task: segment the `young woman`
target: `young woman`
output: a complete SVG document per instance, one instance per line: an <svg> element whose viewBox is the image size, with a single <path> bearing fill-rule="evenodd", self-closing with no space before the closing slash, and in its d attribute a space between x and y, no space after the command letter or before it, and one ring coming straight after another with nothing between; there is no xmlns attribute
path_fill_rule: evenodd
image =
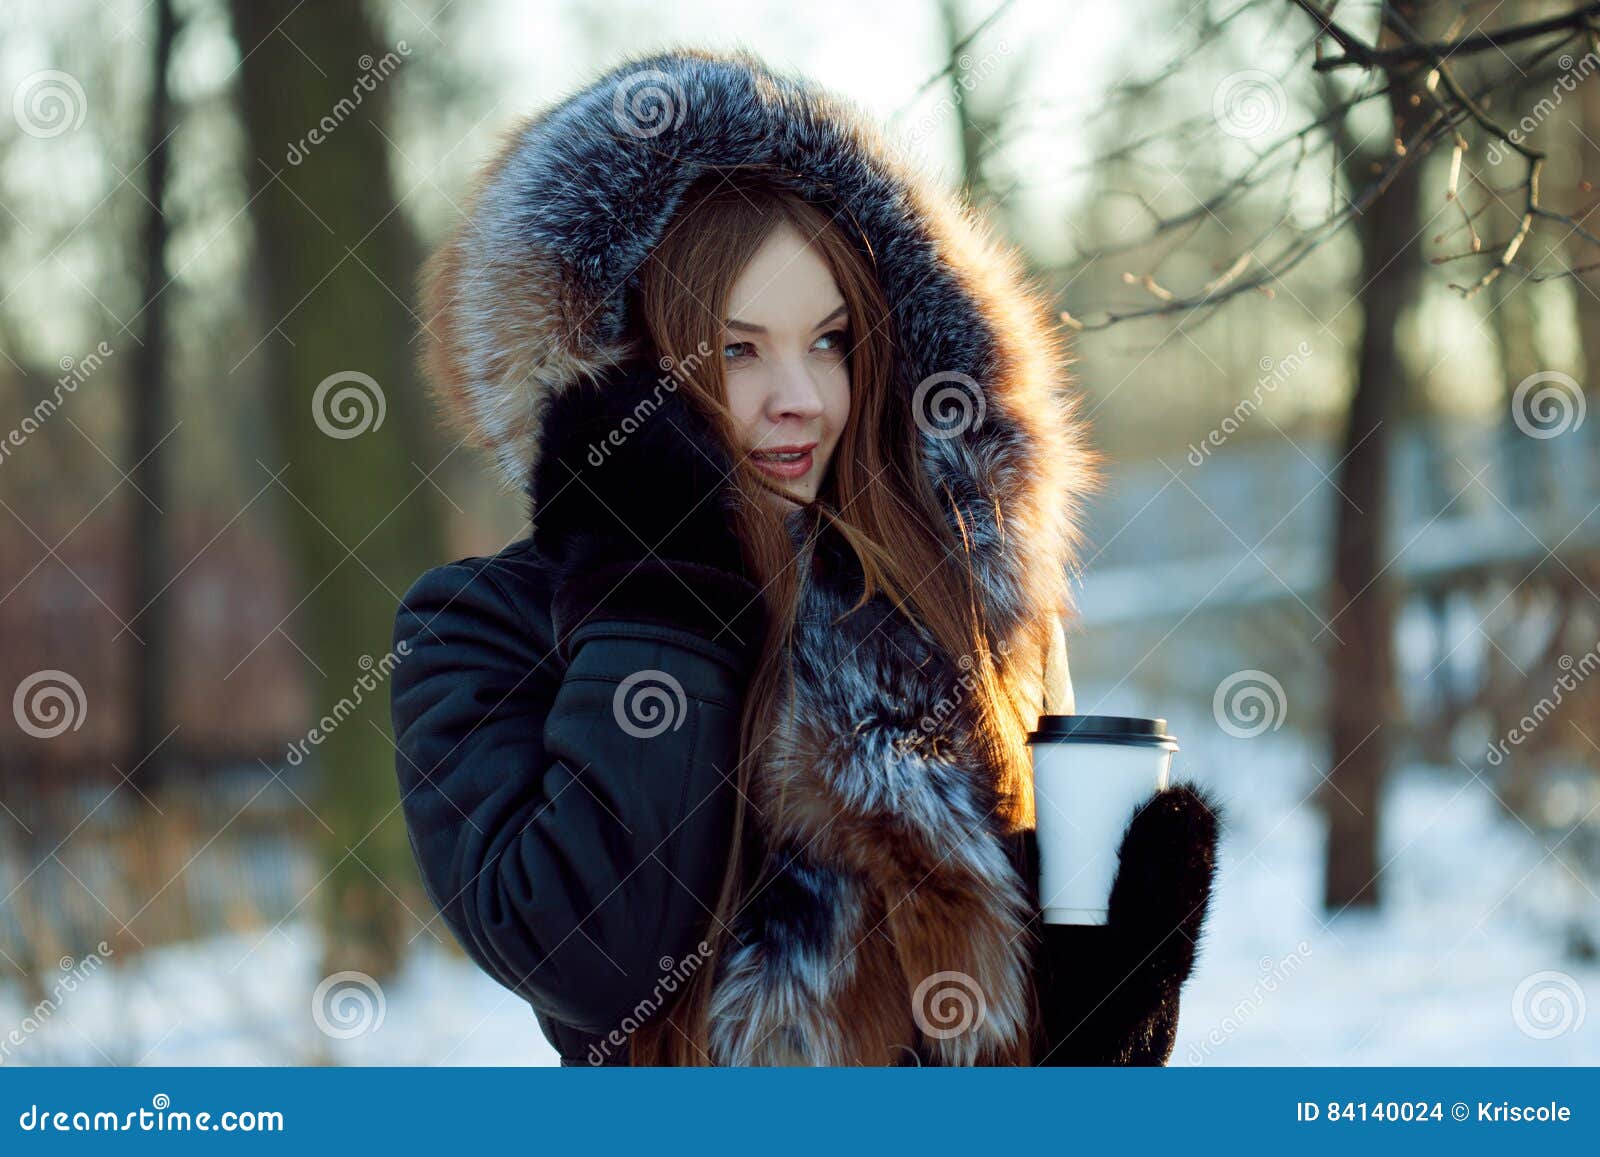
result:
<svg viewBox="0 0 1600 1157"><path fill-rule="evenodd" d="M1159 791L1130 819L1105 927L1041 924L1027 735L1041 712L1073 711L1061 626L1079 505L1093 468L1061 386L1062 356L1042 297L964 212L918 181L853 107L748 55L685 50L629 61L517 130L484 174L462 224L431 262L426 282L428 370L446 409L531 499L531 538L427 572L405 597L395 632L409 649L392 682L399 779L411 840L429 895L474 961L531 1004L564 1064L1165 1064L1210 900L1219 824L1214 801L1190 785Z"/></svg>

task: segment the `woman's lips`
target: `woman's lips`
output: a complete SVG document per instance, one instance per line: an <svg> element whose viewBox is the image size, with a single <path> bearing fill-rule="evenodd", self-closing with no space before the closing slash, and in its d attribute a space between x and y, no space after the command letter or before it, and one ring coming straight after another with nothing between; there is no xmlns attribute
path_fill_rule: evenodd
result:
<svg viewBox="0 0 1600 1157"><path fill-rule="evenodd" d="M816 450L816 442L799 442L785 446L774 446L768 450L750 451L750 461L766 474L792 482L797 478L802 478L811 473L811 451ZM771 454L786 454L803 451L798 458L782 459L771 458Z"/></svg>
<svg viewBox="0 0 1600 1157"><path fill-rule="evenodd" d="M810 472L813 464L813 453L809 449L797 459L785 461L777 461L752 454L749 459L757 467L772 477L788 480L798 479Z"/></svg>

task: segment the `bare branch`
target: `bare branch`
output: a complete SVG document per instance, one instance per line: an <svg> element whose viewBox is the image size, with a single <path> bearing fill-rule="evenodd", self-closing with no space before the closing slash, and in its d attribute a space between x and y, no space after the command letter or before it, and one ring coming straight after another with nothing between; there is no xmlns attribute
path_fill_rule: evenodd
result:
<svg viewBox="0 0 1600 1157"><path fill-rule="evenodd" d="M1414 42L1392 49L1376 49L1341 28L1311 0L1292 0L1295 5L1312 16L1343 51L1343 55L1319 59L1313 67L1321 72L1350 66L1370 70L1386 70L1404 65L1435 61L1442 56L1459 58L1494 49L1501 50L1528 40L1552 34L1582 32L1600 13L1600 3L1588 3L1565 14L1499 31L1476 33L1454 43L1426 44ZM1392 11L1386 8L1386 18Z"/></svg>

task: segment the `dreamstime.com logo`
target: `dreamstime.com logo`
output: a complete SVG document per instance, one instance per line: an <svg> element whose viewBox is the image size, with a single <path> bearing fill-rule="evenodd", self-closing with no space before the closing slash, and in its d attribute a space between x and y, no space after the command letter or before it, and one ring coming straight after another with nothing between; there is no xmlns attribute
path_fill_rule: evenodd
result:
<svg viewBox="0 0 1600 1157"><path fill-rule="evenodd" d="M687 697L681 682L668 672L656 669L648 669L632 673L618 685L613 697L613 715L623 731L636 738L650 739L668 730L678 731L687 716Z"/></svg>
<svg viewBox="0 0 1600 1157"><path fill-rule="evenodd" d="M1548 440L1580 427L1586 416L1586 399L1583 389L1573 377L1559 371L1541 371L1526 377L1516 388L1511 399L1511 416L1516 427L1524 434L1535 439Z"/></svg>
<svg viewBox="0 0 1600 1157"><path fill-rule="evenodd" d="M382 1026L386 1011L386 999L380 983L370 975L360 971L347 970L331 974L318 984L311 997L311 1010L313 1022L324 1035L336 1039L349 1039L377 1032Z"/></svg>
<svg viewBox="0 0 1600 1157"><path fill-rule="evenodd" d="M961 672L950 691L941 697L931 710L919 720L919 729L925 733L931 733L945 722L969 696L978 682L978 675L973 672L977 662L971 654L962 654L958 660L957 665ZM1009 653L1009 640L1001 639L995 649L1002 655Z"/></svg>
<svg viewBox="0 0 1600 1157"><path fill-rule="evenodd" d="M0 1041L0 1064L4 1063L15 1049L24 1044L27 1039L40 1030L62 1005L66 993L75 992L81 983L100 970L106 958L114 954L114 948L103 939L96 945L96 950L79 960L64 955L59 962L59 969L64 974L56 980L49 990Z"/></svg>
<svg viewBox="0 0 1600 1157"><path fill-rule="evenodd" d="M1259 961L1263 976L1253 986L1251 992L1234 1006L1233 1010L1206 1034L1203 1045L1191 1045L1188 1056L1191 1063L1200 1065L1213 1049L1222 1045L1243 1026L1288 979L1299 970L1312 951L1308 942L1301 940L1295 947L1294 951L1277 960L1265 956Z"/></svg>
<svg viewBox="0 0 1600 1157"><path fill-rule="evenodd" d="M321 432L330 437L341 440L349 440L381 427L386 415L386 400L382 389L374 378L360 371L347 370L336 372L323 379L315 389L312 400L313 419Z"/></svg>
<svg viewBox="0 0 1600 1157"><path fill-rule="evenodd" d="M1498 767L1509 753L1509 748L1521 745L1564 702L1566 694L1574 692L1595 670L1600 669L1600 642L1595 647L1585 653L1576 661L1569 655L1561 655L1557 663L1563 672L1551 687L1551 691L1537 702L1530 711L1519 720L1519 725L1509 729L1503 738L1488 748L1486 758L1489 765Z"/></svg>
<svg viewBox="0 0 1600 1157"><path fill-rule="evenodd" d="M81 127L87 114L87 99L83 87L73 75L59 70L42 70L25 77L13 92L12 107L14 119L23 132L32 137L43 139L52 138Z"/></svg>
<svg viewBox="0 0 1600 1157"><path fill-rule="evenodd" d="M13 714L20 729L30 736L40 739L51 739L69 730L76 731L82 727L86 714L86 695L80 682L68 672L55 669L46 669L31 674L18 685L13 696Z"/></svg>
<svg viewBox="0 0 1600 1157"><path fill-rule="evenodd" d="M1009 57L1012 50L1008 41L1002 37L996 43L996 51L989 51L976 60L969 51L957 54L950 72L951 85L939 87L939 98L933 107L927 110L903 133L884 142L902 164L914 165L921 162L921 152L925 143L944 128L972 93L987 82L998 70L1001 58Z"/></svg>
<svg viewBox="0 0 1600 1157"><path fill-rule="evenodd" d="M53 1110L32 1104L18 1115L18 1126L25 1132L224 1132L285 1132L284 1113L274 1110L226 1110L218 1114L207 1111L172 1110L170 1095L158 1092L151 1099L150 1107L120 1113L107 1110Z"/></svg>
<svg viewBox="0 0 1600 1157"><path fill-rule="evenodd" d="M409 641L400 640L394 649L375 662L369 655L362 655L357 664L365 673L356 680L349 695L342 697L334 706L330 713L324 715L303 739L292 742L288 747L286 761L293 766L299 766L307 756L311 748L320 746L347 718L354 714L368 696L380 688L403 659L411 653Z"/></svg>
<svg viewBox="0 0 1600 1157"><path fill-rule="evenodd" d="M1290 355L1276 361L1269 356L1263 356L1258 363L1263 375L1258 379L1250 397L1242 398L1224 420L1196 444L1190 443L1186 460L1193 466L1200 467L1215 448L1221 448L1232 434L1238 431L1261 406L1264 392L1273 392L1294 373L1299 370L1312 355L1313 351L1309 343L1303 340Z"/></svg>
<svg viewBox="0 0 1600 1157"><path fill-rule="evenodd" d="M912 1014L917 1027L929 1038L943 1040L959 1036L982 1026L987 1014L987 1003L981 987L973 977L960 971L940 971L931 975L918 984L912 996Z"/></svg>
<svg viewBox="0 0 1600 1157"><path fill-rule="evenodd" d="M625 1044L630 1037L663 1007L669 997L675 994L704 963L710 959L711 949L705 939L696 944L696 950L681 961L674 961L671 956L662 956L657 963L661 973L651 993L640 1000L615 1028L611 1029L598 1043L590 1045L587 1058L590 1066L601 1066L611 1055L613 1050Z"/></svg>
<svg viewBox="0 0 1600 1157"><path fill-rule="evenodd" d="M411 51L407 42L403 39L396 42L396 51L387 52L376 60L369 54L362 55L357 62L362 72L351 89L351 95L336 102L308 133L297 142L291 142L286 153L286 160L292 166L297 166L305 160L313 147L326 141L332 134L363 102L365 95L375 92L381 82L394 73Z"/></svg>
<svg viewBox="0 0 1600 1157"><path fill-rule="evenodd" d="M1518 146L1547 119L1564 100L1565 95L1577 91L1582 82L1600 68L1600 58L1592 51L1575 61L1570 54L1561 54L1556 63L1562 73L1550 90L1549 95L1543 98L1507 132L1510 142ZM1511 153L1511 145L1498 138L1490 143L1485 155L1489 165L1495 165Z"/></svg>
<svg viewBox="0 0 1600 1157"><path fill-rule="evenodd" d="M1270 73L1259 70L1242 70L1224 76L1213 92L1213 116L1222 132L1237 139L1250 140L1281 128L1287 114L1288 100L1281 83Z"/></svg>
<svg viewBox="0 0 1600 1157"><path fill-rule="evenodd" d="M0 443L0 466L36 432L63 405L63 395L73 393L100 369L106 359L112 356L115 350L103 339L89 353L78 359L67 356L61 358L58 364L62 372L49 395L41 398Z"/></svg>
<svg viewBox="0 0 1600 1157"><path fill-rule="evenodd" d="M1236 738L1252 738L1270 730L1279 730L1286 719L1287 706L1286 695L1282 684L1270 673L1255 669L1247 669L1228 676L1217 686L1213 699L1213 712L1216 722L1223 731Z"/></svg>
<svg viewBox="0 0 1600 1157"><path fill-rule="evenodd" d="M1575 978L1561 971L1545 970L1529 975L1518 985L1511 999L1511 1015L1518 1029L1533 1039L1549 1039L1576 1032L1585 1019L1586 1003L1583 989Z"/></svg>
<svg viewBox="0 0 1600 1157"><path fill-rule="evenodd" d="M913 419L919 430L933 438L942 440L953 438L982 425L986 411L985 393L981 385L969 375L956 371L943 371L932 374L919 383L914 392L912 402Z"/></svg>
<svg viewBox="0 0 1600 1157"><path fill-rule="evenodd" d="M650 396L641 396L629 413L622 418L618 426L608 431L602 441L588 445L585 459L589 465L597 468L603 465L613 449L621 447L649 418L662 403L664 394L674 394L681 387L682 381L712 355L712 349L702 340L691 354L681 359L662 355L657 364L664 374L658 379Z"/></svg>
<svg viewBox="0 0 1600 1157"><path fill-rule="evenodd" d="M682 122L687 106L686 94L680 82L670 74L657 70L641 70L622 77L617 83L613 103L613 114L618 127L627 135L643 139L650 139L677 128Z"/></svg>

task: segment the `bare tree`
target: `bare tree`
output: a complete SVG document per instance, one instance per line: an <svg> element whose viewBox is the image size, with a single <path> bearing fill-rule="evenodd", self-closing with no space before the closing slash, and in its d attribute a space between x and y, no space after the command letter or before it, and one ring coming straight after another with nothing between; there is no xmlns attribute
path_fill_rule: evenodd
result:
<svg viewBox="0 0 1600 1157"><path fill-rule="evenodd" d="M1399 321L1417 299L1422 263L1416 240L1421 228L1421 168L1412 164L1397 169L1380 202L1357 221L1361 253L1357 294L1363 317L1354 385L1339 458L1331 580L1329 737L1331 766L1318 799L1329 821L1323 903L1331 910L1378 903L1379 792L1390 761L1395 679L1391 641L1396 621L1393 582L1385 560L1392 415L1410 391L1398 330ZM1393 78L1385 88L1395 133L1375 150L1355 144L1344 119L1335 122L1349 186L1357 189L1392 149L1392 141L1411 138L1419 128L1418 78L1408 74ZM1414 22L1422 4L1399 1L1394 10Z"/></svg>
<svg viewBox="0 0 1600 1157"><path fill-rule="evenodd" d="M168 74L177 27L171 0L155 0L155 38L151 49L151 90L146 122L142 191L144 202L140 252L142 338L134 353L129 401L130 435L128 450L130 484L133 488L131 530L128 541L132 602L139 641L132 651L134 667L131 745L124 764L135 780L149 785L161 779L166 760L162 750L168 729L168 677L171 648L171 618L167 596L168 546L164 515L170 504L166 455L162 448L172 409L169 383L167 286L170 279L165 254L169 228L165 206L169 161L168 142L174 130Z"/></svg>
<svg viewBox="0 0 1600 1157"><path fill-rule="evenodd" d="M388 86L409 48L382 44L361 0L335 0L303 6L290 0L232 0L232 22L242 59L238 96L251 154L247 162L259 266L266 292L261 352L279 460L262 466L263 483L273 486L296 576L297 642L315 672L310 683L315 715L338 723L316 726L315 760L323 776L316 804L327 871L317 897L328 936L327 970L355 968L382 976L396 965L402 946L396 882L415 883L415 871L395 797L394 748L388 733L387 693L353 691L375 669L386 674L396 605L409 583L444 553L423 393L415 384L412 337L421 324L408 305L418 249L391 190Z"/></svg>
<svg viewBox="0 0 1600 1157"><path fill-rule="evenodd" d="M1137 319L1165 318L1190 330L1242 295L1272 291L1337 236L1354 234L1360 255L1354 290L1363 318L1353 391L1342 440L1329 593L1329 732L1331 769L1319 794L1330 823L1324 901L1331 910L1377 903L1380 788L1393 754L1395 595L1386 547L1390 425L1412 394L1396 324L1421 296L1429 262L1446 269L1447 284L1468 300L1490 289L1501 302L1522 282L1579 277L1600 267L1600 236L1586 223L1595 206L1556 206L1544 185L1547 154L1529 138L1555 101L1544 97L1531 117L1506 117L1517 95L1587 78L1600 51L1600 4L1586 3L1532 20L1514 6L1490 29L1451 0L1387 0L1379 8L1376 36L1365 39L1315 0L1243 0L1220 16L1201 19L1201 37L1215 39L1245 13L1293 15L1308 32L1291 70L1265 83L1282 100L1288 86L1315 91L1311 121L1250 143L1250 156L1194 194L1194 205L1177 213L1140 199L1150 221L1147 233L1084 253L1061 273L1067 278L1108 255L1152 261L1150 270L1124 273L1124 300L1080 301L1062 320L1083 331L1100 330ZM1251 198L1258 205L1278 190L1285 209L1232 251L1202 284L1162 277L1161 264L1184 247L1205 254L1200 231ZM1152 148L1201 149L1220 116L1214 109L1118 143L1094 164L1124 163ZM1289 211L1288 202L1314 165L1326 165L1336 191L1324 216L1308 223ZM1438 234L1442 250L1428 251L1425 223L1440 207L1425 199L1428 158L1438 157L1455 223ZM1106 106L1143 98L1187 66L1177 58L1153 77L1118 86ZM1379 101L1390 131L1362 136ZM1570 255L1553 269L1530 257L1541 248ZM1535 243L1545 228L1554 235L1546 247ZM1597 99L1590 83L1585 108Z"/></svg>

